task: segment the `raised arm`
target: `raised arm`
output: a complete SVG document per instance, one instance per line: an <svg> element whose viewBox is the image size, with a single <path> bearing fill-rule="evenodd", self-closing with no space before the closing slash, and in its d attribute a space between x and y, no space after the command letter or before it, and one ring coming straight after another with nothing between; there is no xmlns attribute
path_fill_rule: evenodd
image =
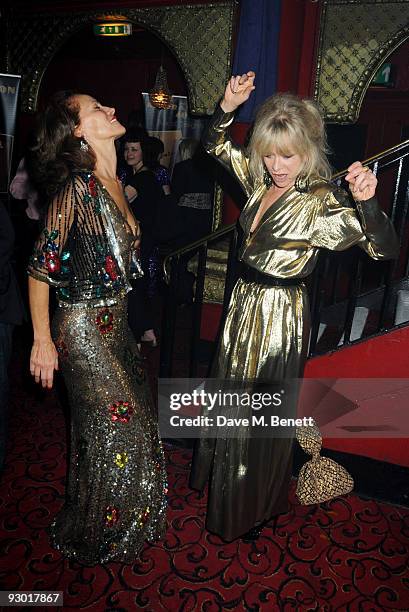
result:
<svg viewBox="0 0 409 612"><path fill-rule="evenodd" d="M234 144L231 139L228 130L234 119L234 113L239 106L247 100L255 88L254 84L255 74L253 71L242 75L232 76L227 85L222 99L209 122L207 127L202 137L202 143L206 151L215 158L230 172L237 178L247 195L251 194L252 188L250 174L248 168L248 160L242 148Z"/></svg>

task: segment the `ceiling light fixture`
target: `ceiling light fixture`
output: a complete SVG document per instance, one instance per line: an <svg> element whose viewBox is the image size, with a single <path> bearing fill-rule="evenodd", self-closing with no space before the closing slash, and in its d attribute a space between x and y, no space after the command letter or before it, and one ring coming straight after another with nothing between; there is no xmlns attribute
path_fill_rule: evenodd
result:
<svg viewBox="0 0 409 612"><path fill-rule="evenodd" d="M167 82L167 76L165 70L161 64L158 70L154 86L149 93L149 98L152 105L157 108L165 110L171 108L172 104L172 95L169 89Z"/></svg>

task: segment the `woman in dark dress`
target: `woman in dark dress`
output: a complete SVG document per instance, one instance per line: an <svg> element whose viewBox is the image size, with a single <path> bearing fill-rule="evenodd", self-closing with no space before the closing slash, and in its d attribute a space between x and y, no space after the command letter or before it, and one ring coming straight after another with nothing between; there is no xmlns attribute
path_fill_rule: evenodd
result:
<svg viewBox="0 0 409 612"><path fill-rule="evenodd" d="M124 134L124 128L116 119L114 109L102 105L88 95L62 92L56 95L40 119L36 144L32 151L30 163L32 174L50 201L29 268L29 295L34 334L30 363L30 370L36 381L49 388L53 385L54 370L61 369L67 388L71 413L71 451L65 504L50 528L53 544L62 554L86 565L92 565L111 561L134 562L147 539L157 539L165 533L166 477L164 459L147 378L141 357L127 323L127 299L131 254L137 245L138 225L124 197L122 185L116 176L115 139ZM58 305L50 330L49 311L49 285L57 290Z"/></svg>
<svg viewBox="0 0 409 612"><path fill-rule="evenodd" d="M244 150L233 143L228 132L236 109L248 99L254 88L254 72L232 77L204 135L203 143L207 151L237 178L248 199L239 220L245 238L239 252L240 276L233 290L213 370L213 378L243 382L244 388L248 381L284 381L302 377L308 348L310 325L308 295L304 281L315 267L320 249L343 250L357 244L377 261L397 256L398 242L391 222L381 210L374 196L377 182L375 176L359 162L352 164L346 177L356 205L352 207L348 194L330 182L331 171L325 154L326 145L324 124L318 109L313 101L286 94L278 94L267 99L259 110L248 149ZM253 438L243 426L237 428L235 439L224 437L222 431L214 438L202 437L195 453L191 485L201 491L209 480L207 528L229 541L242 535L246 539L257 539L265 522L287 510L292 458L293 436ZM318 489L322 484L319 478L310 487ZM248 413L239 415L251 417L250 407Z"/></svg>
<svg viewBox="0 0 409 612"><path fill-rule="evenodd" d="M128 170L123 180L125 194L135 217L140 223L142 235L140 251L141 263L144 274L143 278L135 282L136 291L132 291L129 297L129 320L131 328L136 338L153 346L157 346L157 340L153 327L152 306L149 298L155 293L158 273L157 238L158 211L163 194L154 174L146 165L144 159L144 150L148 138L138 131L128 131L124 139L124 159L128 166Z"/></svg>
<svg viewBox="0 0 409 612"><path fill-rule="evenodd" d="M170 185L171 181L169 172L167 167L164 166L160 163L161 159L164 155L164 143L160 138L149 136L144 144L144 161L147 167L153 172L158 183L161 187L164 196L169 196L171 193L171 187Z"/></svg>

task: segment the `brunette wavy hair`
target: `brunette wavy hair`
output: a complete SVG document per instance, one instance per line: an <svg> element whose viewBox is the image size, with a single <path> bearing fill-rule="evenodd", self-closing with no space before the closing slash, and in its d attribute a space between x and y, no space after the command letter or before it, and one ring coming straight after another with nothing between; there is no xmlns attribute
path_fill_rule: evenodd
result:
<svg viewBox="0 0 409 612"><path fill-rule="evenodd" d="M26 156L27 167L30 177L43 196L47 199L55 195L73 172L93 171L96 161L95 153L89 145L85 151L81 146L81 139L73 134L80 121L79 112L79 106L75 98L80 93L70 90L66 90L55 93L46 108L38 117L33 141Z"/></svg>

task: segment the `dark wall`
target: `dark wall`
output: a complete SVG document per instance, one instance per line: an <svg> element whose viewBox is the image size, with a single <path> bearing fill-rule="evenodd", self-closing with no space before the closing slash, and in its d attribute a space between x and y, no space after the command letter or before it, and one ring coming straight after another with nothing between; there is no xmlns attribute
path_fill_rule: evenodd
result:
<svg viewBox="0 0 409 612"><path fill-rule="evenodd" d="M330 146L334 153L331 159L333 165L337 170L341 170L357 159L367 158L399 143L404 140L409 128L409 39L390 55L385 61L392 64L392 80L389 86L370 86L367 91L362 105L357 123L353 125L338 125L332 124L327 127Z"/></svg>
<svg viewBox="0 0 409 612"><path fill-rule="evenodd" d="M53 58L46 70L40 86L38 108L43 108L52 93L61 89L74 89L94 96L102 103L116 108L116 113L120 121L126 122L131 110L142 108L141 92L150 90L154 84L158 68L162 62L167 72L168 84L172 93L179 95L187 95L187 90L184 75L174 56L165 44L151 32L138 28L130 37L118 38L99 38L94 36L91 26L87 26L70 39ZM20 113L18 121L15 164L25 149L28 132L33 124L34 116Z"/></svg>

